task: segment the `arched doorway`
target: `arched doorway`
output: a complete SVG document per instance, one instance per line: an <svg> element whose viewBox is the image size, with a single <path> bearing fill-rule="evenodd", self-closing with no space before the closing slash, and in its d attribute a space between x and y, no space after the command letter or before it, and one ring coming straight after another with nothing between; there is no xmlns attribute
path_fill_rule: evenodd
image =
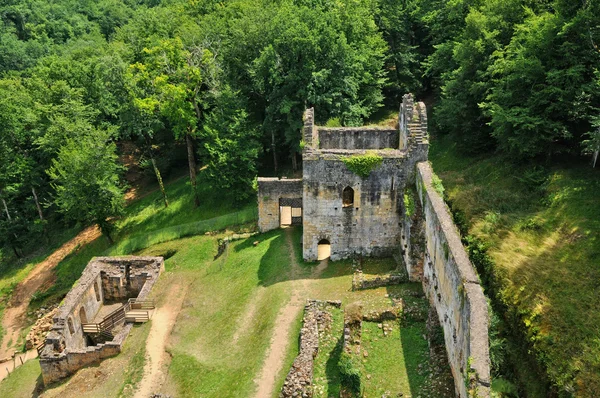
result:
<svg viewBox="0 0 600 398"><path fill-rule="evenodd" d="M88 322L86 314L84 307L81 307L79 313L80 320L82 325L85 324L89 323Z"/></svg>
<svg viewBox="0 0 600 398"><path fill-rule="evenodd" d="M329 258L331 254L331 246L329 240L325 239L321 239L318 243L317 252L317 260L319 261L324 260Z"/></svg>

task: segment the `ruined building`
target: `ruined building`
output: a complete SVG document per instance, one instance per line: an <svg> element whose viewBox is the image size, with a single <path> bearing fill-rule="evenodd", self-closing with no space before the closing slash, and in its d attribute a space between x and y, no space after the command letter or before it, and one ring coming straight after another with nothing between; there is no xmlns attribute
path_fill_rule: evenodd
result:
<svg viewBox="0 0 600 398"><path fill-rule="evenodd" d="M308 261L319 260L329 257L334 260L360 255L385 256L396 254L402 259L412 281L422 281L423 289L443 328L446 349L455 384L457 397L490 397L490 371L487 303L477 275L461 242L460 236L442 196L436 191L432 170L428 160L427 118L425 105L421 102L416 103L409 93L403 99L400 109L398 128L365 127L328 128L314 125L314 109L307 109L304 116L303 143L303 179L258 178L259 230L263 232L287 225L303 225L303 258Z"/></svg>
<svg viewBox="0 0 600 398"><path fill-rule="evenodd" d="M144 257L128 256L126 257L96 257L87 265L80 278L58 308L57 312L53 319L53 325L45 340L45 344L39 348L42 377L46 385L74 373L78 369L119 353L124 342L134 322L142 322L148 320L150 310L154 308L153 303L146 298L164 268L164 261L162 257Z"/></svg>
<svg viewBox="0 0 600 398"><path fill-rule="evenodd" d="M331 259L335 260L357 255L390 255L398 248L402 229L401 210L404 189L407 181L414 180L415 163L427 160L428 147L427 136L427 119L425 106L422 102L414 103L412 95L404 95L400 111L399 128L377 127L356 127L332 128L316 126L314 122L314 109L307 109L304 116L303 147L303 179L259 178L259 229L263 232L288 224L303 224L303 257L307 261L318 260L318 246L329 245ZM375 159L380 163L371 170L366 178L357 174L347 166L347 162L361 162L361 157Z"/></svg>

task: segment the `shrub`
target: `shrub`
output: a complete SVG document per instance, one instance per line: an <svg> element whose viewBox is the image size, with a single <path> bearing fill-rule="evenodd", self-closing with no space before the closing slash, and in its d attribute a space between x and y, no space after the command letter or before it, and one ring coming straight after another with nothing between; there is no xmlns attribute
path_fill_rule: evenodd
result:
<svg viewBox="0 0 600 398"><path fill-rule="evenodd" d="M342 158L342 160L348 169L354 173L362 178L368 178L371 172L382 164L383 158L380 156L372 152L368 152L363 155L355 155L347 157Z"/></svg>
<svg viewBox="0 0 600 398"><path fill-rule="evenodd" d="M408 190L407 193L404 194L404 198L403 198L406 215L406 216L410 217L414 215L415 211L415 202L414 195L412 191Z"/></svg>
<svg viewBox="0 0 600 398"><path fill-rule="evenodd" d="M338 364L342 385L356 396L360 395L361 387L361 367L360 360L356 357L345 351L343 351L341 355Z"/></svg>

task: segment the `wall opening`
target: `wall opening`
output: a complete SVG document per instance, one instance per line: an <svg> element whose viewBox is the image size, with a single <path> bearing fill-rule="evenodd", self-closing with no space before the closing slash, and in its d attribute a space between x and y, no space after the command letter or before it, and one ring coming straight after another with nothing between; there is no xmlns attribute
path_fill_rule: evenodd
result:
<svg viewBox="0 0 600 398"><path fill-rule="evenodd" d="M292 210L291 206L280 206L280 226L288 226L292 224Z"/></svg>
<svg viewBox="0 0 600 398"><path fill-rule="evenodd" d="M321 239L318 243L317 252L317 260L319 261L324 260L329 258L331 254L331 246L329 240L325 239Z"/></svg>
<svg viewBox="0 0 600 398"><path fill-rule="evenodd" d="M302 225L302 198L279 198L280 222L280 227L292 225Z"/></svg>
<svg viewBox="0 0 600 398"><path fill-rule="evenodd" d="M75 331L74 332L74 328L73 323L71 318L69 317L67 321L68 325L68 328L71 335L73 335Z"/></svg>
<svg viewBox="0 0 600 398"><path fill-rule="evenodd" d="M84 307L81 307L79 313L80 320L82 325L85 324L89 323L88 322L86 314Z"/></svg>
<svg viewBox="0 0 600 398"><path fill-rule="evenodd" d="M101 297L100 292L98 285L99 282L97 281L93 283L94 289L96 300L97 302L101 301Z"/></svg>
<svg viewBox="0 0 600 398"><path fill-rule="evenodd" d="M349 207L353 207L354 205L354 191L351 187L347 186L343 191L342 195L343 205L344 208Z"/></svg>

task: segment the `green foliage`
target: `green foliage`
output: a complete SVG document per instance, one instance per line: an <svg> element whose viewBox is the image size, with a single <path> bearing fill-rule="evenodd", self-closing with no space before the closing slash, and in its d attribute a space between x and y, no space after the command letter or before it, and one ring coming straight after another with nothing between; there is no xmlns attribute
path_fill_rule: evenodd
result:
<svg viewBox="0 0 600 398"><path fill-rule="evenodd" d="M345 351L342 351L338 364L342 385L350 391L355 397L360 395L362 384L361 380L362 376L362 365L359 358L355 355L353 355Z"/></svg>
<svg viewBox="0 0 600 398"><path fill-rule="evenodd" d="M113 227L109 219L122 214L124 205L123 190L119 182L119 174L121 167L116 163L115 144L109 142L110 134L106 131L98 130L91 135L83 137L76 141L69 139L66 144L62 147L48 172L53 181L52 185L56 191L55 201L61 212L71 219L87 224L97 223L110 240Z"/></svg>
<svg viewBox="0 0 600 398"><path fill-rule="evenodd" d="M337 116L336 118L329 118L325 124L326 127L341 127L342 125L340 120Z"/></svg>
<svg viewBox="0 0 600 398"><path fill-rule="evenodd" d="M444 196L445 189L443 185L442 181L437 174L433 173L432 178L432 185L435 191L443 198Z"/></svg>
<svg viewBox="0 0 600 398"><path fill-rule="evenodd" d="M208 179L212 186L220 190L226 190L240 203L255 195L253 184L257 174L256 164L260 152L259 133L255 127L249 123L248 115L231 89L225 88L216 101L217 106L206 118L201 135L203 143L200 154L205 156L207 168L206 172Z"/></svg>
<svg viewBox="0 0 600 398"><path fill-rule="evenodd" d="M383 163L383 158L375 153L371 152L368 152L362 155L355 155L344 157L341 159L349 170L362 178L368 178L372 171L379 167Z"/></svg>
<svg viewBox="0 0 600 398"><path fill-rule="evenodd" d="M408 190L403 196L403 201L406 214L408 217L412 217L415 213L415 196L413 191L412 190Z"/></svg>

